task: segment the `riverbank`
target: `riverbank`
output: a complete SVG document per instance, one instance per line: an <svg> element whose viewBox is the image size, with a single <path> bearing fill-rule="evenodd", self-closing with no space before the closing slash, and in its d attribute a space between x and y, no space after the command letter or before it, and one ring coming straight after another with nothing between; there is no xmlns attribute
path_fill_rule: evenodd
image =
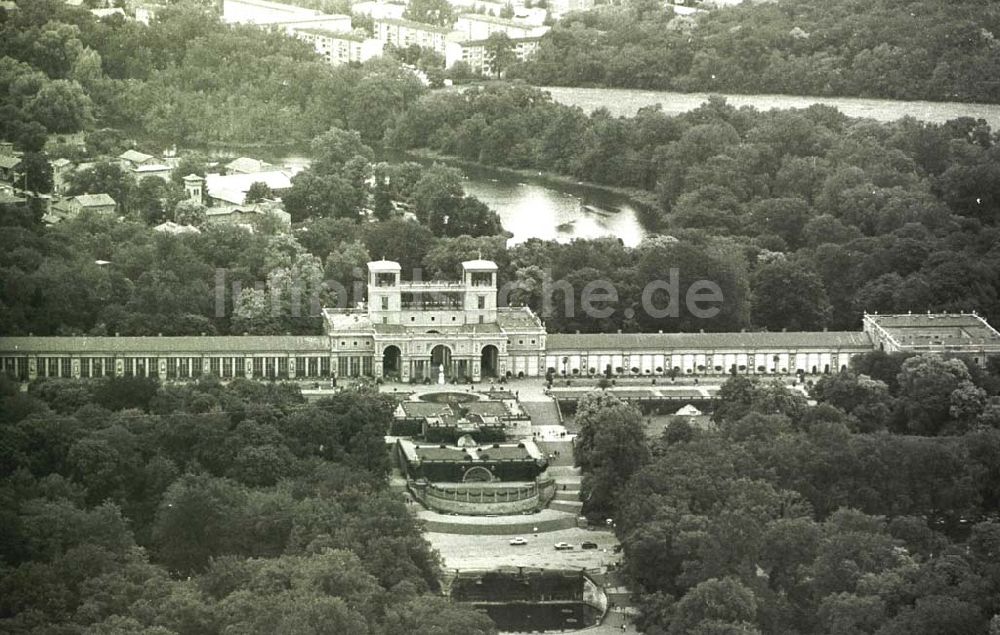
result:
<svg viewBox="0 0 1000 635"><path fill-rule="evenodd" d="M659 220L659 203L655 193L637 188L628 188L581 181L553 172L488 165L437 152L426 148L401 151L402 155L421 162L438 162L467 171L474 170L499 174L536 184L578 194L584 197L589 193L600 193L614 197L634 207L645 230L652 232L657 231Z"/></svg>

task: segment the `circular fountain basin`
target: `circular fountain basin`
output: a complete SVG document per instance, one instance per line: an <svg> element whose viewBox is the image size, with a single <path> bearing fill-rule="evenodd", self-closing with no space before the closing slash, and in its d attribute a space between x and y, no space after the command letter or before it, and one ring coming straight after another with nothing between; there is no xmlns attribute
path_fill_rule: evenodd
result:
<svg viewBox="0 0 1000 635"><path fill-rule="evenodd" d="M473 393L450 391L444 391L442 392L431 392L418 395L417 400L433 403L446 404L464 403L481 400L479 395Z"/></svg>

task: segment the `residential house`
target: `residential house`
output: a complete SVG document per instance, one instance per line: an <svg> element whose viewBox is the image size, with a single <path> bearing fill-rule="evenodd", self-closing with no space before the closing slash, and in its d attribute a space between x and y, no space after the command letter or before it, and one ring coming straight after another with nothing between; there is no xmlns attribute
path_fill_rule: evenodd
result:
<svg viewBox="0 0 1000 635"><path fill-rule="evenodd" d="M117 157L120 165L122 169L132 173L137 180L141 179L147 176L155 176L167 181L170 179L172 168L164 163L161 159L135 150L128 150Z"/></svg>
<svg viewBox="0 0 1000 635"><path fill-rule="evenodd" d="M122 169L130 171L137 167L144 165L151 165L159 162L154 156L143 153L136 150L131 149L124 152L117 157L119 163Z"/></svg>
<svg viewBox="0 0 1000 635"><path fill-rule="evenodd" d="M85 194L76 196L69 199L69 208L73 211L74 215L87 211L104 214L114 214L117 208L117 203L111 196L105 193L97 194Z"/></svg>
<svg viewBox="0 0 1000 635"><path fill-rule="evenodd" d="M247 157L240 157L230 162L224 166L226 174L251 174L274 170L275 166L260 160Z"/></svg>
<svg viewBox="0 0 1000 635"><path fill-rule="evenodd" d="M15 195L13 188L9 186L2 186L0 189L0 205L4 208L11 206L19 206L23 205L27 202L27 198L19 195Z"/></svg>
<svg viewBox="0 0 1000 635"><path fill-rule="evenodd" d="M281 208L279 204L272 202L266 202L249 205L227 205L211 207L206 210L206 219L208 223L213 224L222 223L246 227L252 230L257 224L267 218L271 218L277 221L278 225L286 231L291 228L291 216Z"/></svg>
<svg viewBox="0 0 1000 635"><path fill-rule="evenodd" d="M7 183L12 184L19 178L19 170L21 163L21 157L13 154L0 155L0 181Z"/></svg>
<svg viewBox="0 0 1000 635"><path fill-rule="evenodd" d="M98 194L85 194L62 199L52 205L48 213L42 219L48 224L54 224L62 220L74 217L85 211L111 215L115 214L117 207L115 200L106 193Z"/></svg>
<svg viewBox="0 0 1000 635"><path fill-rule="evenodd" d="M150 176L154 176L160 178L165 181L169 182L172 172L172 168L164 164L151 164L139 166L131 170L137 180Z"/></svg>

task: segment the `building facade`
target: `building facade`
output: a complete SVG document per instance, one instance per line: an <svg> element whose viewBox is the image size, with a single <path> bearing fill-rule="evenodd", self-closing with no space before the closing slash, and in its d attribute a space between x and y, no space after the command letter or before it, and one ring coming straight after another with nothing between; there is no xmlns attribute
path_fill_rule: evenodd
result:
<svg viewBox="0 0 1000 635"><path fill-rule="evenodd" d="M453 29L461 34L461 38L468 41L484 40L494 33L505 33L510 39L540 37L549 31L549 27L528 24L514 20L497 17L485 14L467 13L458 16Z"/></svg>
<svg viewBox="0 0 1000 635"><path fill-rule="evenodd" d="M516 367L526 370L525 376L539 375L540 352L544 350L545 332L540 320L527 308L497 307L497 267L492 261L478 260L464 262L462 281L402 281L399 263L384 260L369 263L368 300L366 307L355 309L325 309L324 316L332 352L337 357L338 375L370 375L394 378L400 381L478 381L488 377L504 377Z"/></svg>
<svg viewBox="0 0 1000 635"><path fill-rule="evenodd" d="M407 20L386 18L374 20L374 30L375 36L383 45L390 44L398 48L404 48L414 45L433 50L442 55L446 55L446 45L452 33L451 29Z"/></svg>
<svg viewBox="0 0 1000 635"><path fill-rule="evenodd" d="M456 62L464 62L475 72L485 75L491 75L493 71L490 55L488 51L488 40L484 40L456 42L451 41L447 43L446 56L446 67L451 68ZM541 41L540 37L523 38L511 39L514 55L518 61L524 61L534 55L538 50Z"/></svg>
<svg viewBox="0 0 1000 635"><path fill-rule="evenodd" d="M976 313L950 314L865 315L862 331L615 334L547 334L541 321L529 308L497 306L497 264L483 259L464 262L460 281L403 281L399 263L383 260L368 263L367 302L352 308L323 309L325 333L309 336L92 337L0 337L0 371L23 382L42 377L80 378L114 376L138 376L182 380L212 374L222 378L292 379L370 376L406 382L481 381L494 377L589 376L609 373L616 376L723 375L734 372L756 375L833 373L847 368L853 356L874 350L968 356L981 365L1000 355L1000 334Z"/></svg>
<svg viewBox="0 0 1000 635"><path fill-rule="evenodd" d="M362 63L382 54L383 43L379 39L368 38L356 33L332 33L327 31L310 29L296 31L296 37L312 44L316 52L323 57L325 61L334 66L352 63Z"/></svg>

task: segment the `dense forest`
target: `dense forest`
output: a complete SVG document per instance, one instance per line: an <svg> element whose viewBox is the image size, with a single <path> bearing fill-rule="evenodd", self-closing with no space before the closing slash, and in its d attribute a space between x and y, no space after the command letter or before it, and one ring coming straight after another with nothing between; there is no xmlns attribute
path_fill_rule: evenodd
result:
<svg viewBox="0 0 1000 635"><path fill-rule="evenodd" d="M609 394L591 394L580 405L576 421L582 426L576 456L584 471L585 512L596 518L613 518L625 552L625 568L640 601L639 627L649 634L684 635L786 633L813 634L941 635L995 633L1000 624L999 524L996 515L1000 499L1000 402L986 398L986 387L995 395L997 377L985 377L973 365L932 356L907 358L875 352L857 359L850 372L822 379L814 388L815 408L782 384L735 376L723 386L712 428L694 426L677 416L650 449L643 434L643 413Z"/></svg>
<svg viewBox="0 0 1000 635"><path fill-rule="evenodd" d="M546 36L536 57L509 70L509 77L520 77L539 85L596 86L687 91L871 97L1000 103L1000 7L991 0L960 0L946 3L933 0L870 0L750 2L693 16L675 17L671 9L650 0L634 0L613 6L601 6L592 12L566 14Z"/></svg>
<svg viewBox="0 0 1000 635"><path fill-rule="evenodd" d="M150 27L118 16L97 20L86 9L70 7L60 0L33 0L19 3L16 11L0 13L0 82L4 114L0 134L36 152L37 132L72 133L93 127L121 129L150 149L221 146L288 147L305 144L334 125L359 131L367 142L380 141L387 121L425 90L415 76L391 60L375 61L363 67L330 67L306 44L282 34L253 27L225 26L197 0L185 0L170 5Z"/></svg>
<svg viewBox="0 0 1000 635"><path fill-rule="evenodd" d="M349 392L307 404L297 387L238 380L224 386L208 377L179 387L142 379L35 382L27 394L5 382L0 390L0 630L7 633L132 634L211 633L307 634L318 633L475 635L496 632L488 617L439 597L439 563L402 501L387 489L389 458L383 436L391 420L392 402L375 393Z"/></svg>

